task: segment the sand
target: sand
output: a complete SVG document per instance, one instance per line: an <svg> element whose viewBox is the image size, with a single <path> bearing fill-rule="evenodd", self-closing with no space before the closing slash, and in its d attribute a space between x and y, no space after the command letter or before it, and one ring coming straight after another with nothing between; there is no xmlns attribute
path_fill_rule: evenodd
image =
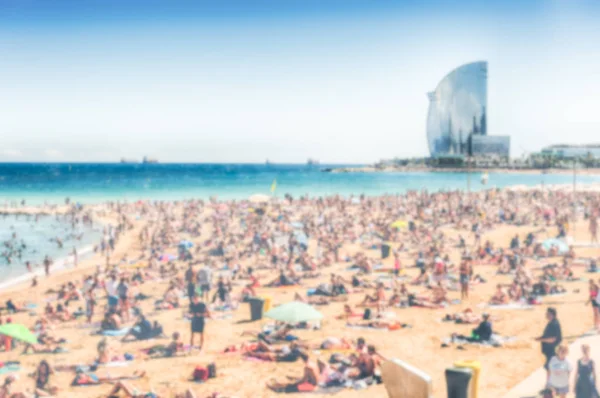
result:
<svg viewBox="0 0 600 398"><path fill-rule="evenodd" d="M440 322L444 314L471 308L481 311L477 306L490 298L497 283L509 283L512 277L496 275L494 266L480 264L475 271L488 279L488 283L475 286L466 302L439 310L413 308L392 310L400 321L413 327L396 331L358 330L347 328L344 321L333 319L342 312L342 302L317 308L326 316L319 331L297 331L298 337L317 343L327 336L363 337L387 357L400 359L424 371L432 377L434 397L446 397L444 370L458 360L476 360L481 362L480 397L500 397L544 363L539 346L533 339L541 334L545 324L544 315L548 303L557 308L564 334L571 340L592 328L591 307L584 304L587 299L587 281L565 283L569 293L563 296L547 299L545 305L540 305L531 310L487 310L501 319L494 322L494 329L503 335L519 337L515 342L500 348L468 346L463 352L452 347L440 348L441 342L453 332L468 334L473 327ZM258 331L268 320L248 324L249 306L243 304L231 314L231 319L209 320L206 327L205 346L201 353L194 350L190 356L145 361L137 359L124 368L109 368L110 375L130 374L135 370L145 370L148 376L133 383L143 389L153 389L166 397L190 387L201 397L217 392L240 397L273 397L277 395L267 389L264 384L272 378L283 380L286 375L300 376L302 368L300 363L280 364L246 361L236 354L219 354L227 346L248 340L239 336L244 329ZM48 355L38 354L20 355L20 347L9 353L0 352L0 361L21 360L22 368L13 391L32 391L34 381L25 375L32 372L41 359L47 359L52 366L70 364L90 364L96 356L96 345L102 337L90 335L91 329L80 329L84 320L56 325L55 334L68 340L69 353ZM39 304L38 312L42 312L47 289L93 273L97 265L103 265L106 260L99 255L81 263L77 269L69 269L41 278L39 287L31 288L26 283L0 292L0 303L11 297L15 302L30 301ZM183 310L179 309L154 313L153 299L143 302L142 307L151 319L162 323L168 335L177 330L182 333L184 342L189 341L189 323L183 319ZM112 388L108 385L88 387L68 387L74 374L60 372L52 377L51 384L60 387L59 397L103 397ZM138 233L146 221L134 220L134 227L118 242L113 259L121 258L125 253L130 259L139 254ZM483 235L482 239L495 241L498 246L507 247L511 237L517 232L522 235L540 228L532 226L501 226ZM200 385L188 381L195 366L216 362L218 377ZM275 305L291 301L295 292L305 293L306 287L290 289L262 288L257 293L271 296ZM384 385L378 385L365 390L345 390L337 395L343 397L386 397ZM167 287L167 282L150 282L142 285L140 292L161 297ZM153 342L117 343L121 350L139 357L139 349L150 346ZM587 224L582 221L576 225L574 241L588 240ZM32 326L35 319L27 314L12 315L13 322ZM600 249L596 247L577 247L578 256L598 256ZM308 287L327 281L330 273L327 268L320 279L307 281ZM348 278L352 273L343 271L349 264L341 263L331 267ZM348 245L341 249L342 257L355 253L359 248ZM414 264L414 257L404 253L400 256L404 264ZM352 294L349 303L355 304L362 300L364 294ZM368 250L369 257L379 258L379 250ZM457 263L459 254L456 249L450 253L453 261ZM449 292L450 299L460 298L459 292ZM448 227L444 230L450 236L457 235L455 231ZM554 235L557 229L550 227L545 236ZM417 269L407 269L407 275L416 276ZM583 274L583 268L575 268L584 278L594 274ZM393 259L389 258L383 263L391 267ZM101 376L107 372L101 368L97 373ZM99 321L101 316L99 308L95 320ZM330 356L322 352L320 357L326 359ZM76 309L79 305L75 303L69 308ZM240 287L233 289L236 296ZM271 275L261 280L271 280ZM105 305L102 297L99 305Z"/></svg>

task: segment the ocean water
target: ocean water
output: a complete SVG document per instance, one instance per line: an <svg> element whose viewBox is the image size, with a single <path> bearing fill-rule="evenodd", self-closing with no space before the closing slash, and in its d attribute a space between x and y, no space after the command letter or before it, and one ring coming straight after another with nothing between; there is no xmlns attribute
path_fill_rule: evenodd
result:
<svg viewBox="0 0 600 398"><path fill-rule="evenodd" d="M467 173L438 173L426 172L402 173L323 173L322 169L336 165L324 165L309 167L305 165L211 164L0 164L0 207L25 198L27 204L62 203L67 196L74 202L93 203L108 200L126 200L131 201L140 199L169 200L217 197L221 199L242 199L256 193L269 194L273 180L277 181L276 196L283 196L286 192L296 197L302 195L319 196L337 194L343 195L362 194L370 195L403 193L408 190L426 189L430 191L462 189L467 189ZM569 184L573 181L572 175L538 174L490 173L487 186L481 185L481 175L472 172L470 185L473 190L494 187L500 188L514 185ZM578 183L600 182L600 176L582 176L577 177Z"/></svg>
<svg viewBox="0 0 600 398"><path fill-rule="evenodd" d="M320 170L337 165L306 166L302 165L184 164L8 164L0 164L0 208L24 201L28 204L62 204L67 196L75 203L96 203L108 200L131 201L142 199L159 200L175 200L216 196L220 199L242 199L257 193L269 194L273 181L277 182L276 195L280 197L287 193L297 197L301 195L320 196L338 194L346 196L363 194L370 195L403 193L409 190L426 189L430 191L467 189L467 173L461 173L325 173ZM17 240L23 239L27 247L21 259L13 258L10 266L0 257L0 286L28 277L24 261L40 264L47 253L54 259L57 267L70 263L66 257L77 245L80 257L91 251L92 244L98 243L101 237L100 225L96 229L79 231L84 233L82 240L73 239L69 224L51 217L42 217L36 224L33 218L0 217L0 242L10 239L13 233L17 233ZM500 188L514 185L569 184L573 182L573 175L490 173L487 185L481 184L481 174L471 173L471 189L476 190L494 187ZM579 183L600 182L600 176L583 176L576 176ZM58 236L66 242L61 250L49 240Z"/></svg>
<svg viewBox="0 0 600 398"><path fill-rule="evenodd" d="M63 219L58 219L54 216L47 216L5 215L0 217L0 288L5 285L7 281L14 283L19 280L25 279L29 276L43 274L43 259L47 255L55 262L51 269L57 269L67 266L73 266L72 252L76 247L79 261L92 254L94 245L98 244L102 236L102 225L89 226L77 225L73 228L70 223ZM26 261L30 261L33 273L29 273L25 266ZM5 243L20 249L18 254L13 250L9 250ZM62 248L55 242L56 237L64 243Z"/></svg>

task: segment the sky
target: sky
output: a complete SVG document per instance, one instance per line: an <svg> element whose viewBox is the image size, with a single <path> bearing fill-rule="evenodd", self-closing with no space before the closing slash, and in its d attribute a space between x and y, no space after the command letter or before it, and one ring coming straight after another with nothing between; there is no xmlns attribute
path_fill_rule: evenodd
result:
<svg viewBox="0 0 600 398"><path fill-rule="evenodd" d="M463 63L488 60L488 135L511 135L511 155L521 156L551 144L600 143L600 0L459 1L259 0L184 1L180 0L0 0L0 162L52 161L118 161L121 157L139 159L146 154L165 162L274 163L298 163L314 157L324 163L371 163L383 158L428 156L426 133L427 95L447 73Z"/></svg>

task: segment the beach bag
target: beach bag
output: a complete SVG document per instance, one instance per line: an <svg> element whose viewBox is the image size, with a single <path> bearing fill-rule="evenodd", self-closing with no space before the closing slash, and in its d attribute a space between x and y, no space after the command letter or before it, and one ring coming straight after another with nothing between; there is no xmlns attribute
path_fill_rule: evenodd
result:
<svg viewBox="0 0 600 398"><path fill-rule="evenodd" d="M364 311L363 316L363 320L370 320L371 318L371 310L370 308L366 308Z"/></svg>
<svg viewBox="0 0 600 398"><path fill-rule="evenodd" d="M210 363L207 367L208 374L208 378L216 378L216 364L214 363Z"/></svg>
<svg viewBox="0 0 600 398"><path fill-rule="evenodd" d="M207 368L202 366L198 366L194 369L193 376L193 380L196 381L204 381L208 380L208 373L209 375Z"/></svg>

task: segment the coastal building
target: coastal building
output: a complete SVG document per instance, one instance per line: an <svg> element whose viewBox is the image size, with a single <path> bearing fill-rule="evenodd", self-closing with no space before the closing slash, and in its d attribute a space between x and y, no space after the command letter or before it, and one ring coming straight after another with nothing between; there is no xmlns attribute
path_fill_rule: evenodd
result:
<svg viewBox="0 0 600 398"><path fill-rule="evenodd" d="M542 149L541 154L543 156L552 156L558 159L564 159L587 158L600 159L600 144L592 144L590 145L553 145Z"/></svg>
<svg viewBox="0 0 600 398"><path fill-rule="evenodd" d="M465 64L455 69L443 78L433 92L427 93L430 101L427 119L427 136L431 157L450 156L480 156L495 155L508 157L510 150L510 137L497 137L488 136L487 109L487 83L488 71L487 62L482 61Z"/></svg>

